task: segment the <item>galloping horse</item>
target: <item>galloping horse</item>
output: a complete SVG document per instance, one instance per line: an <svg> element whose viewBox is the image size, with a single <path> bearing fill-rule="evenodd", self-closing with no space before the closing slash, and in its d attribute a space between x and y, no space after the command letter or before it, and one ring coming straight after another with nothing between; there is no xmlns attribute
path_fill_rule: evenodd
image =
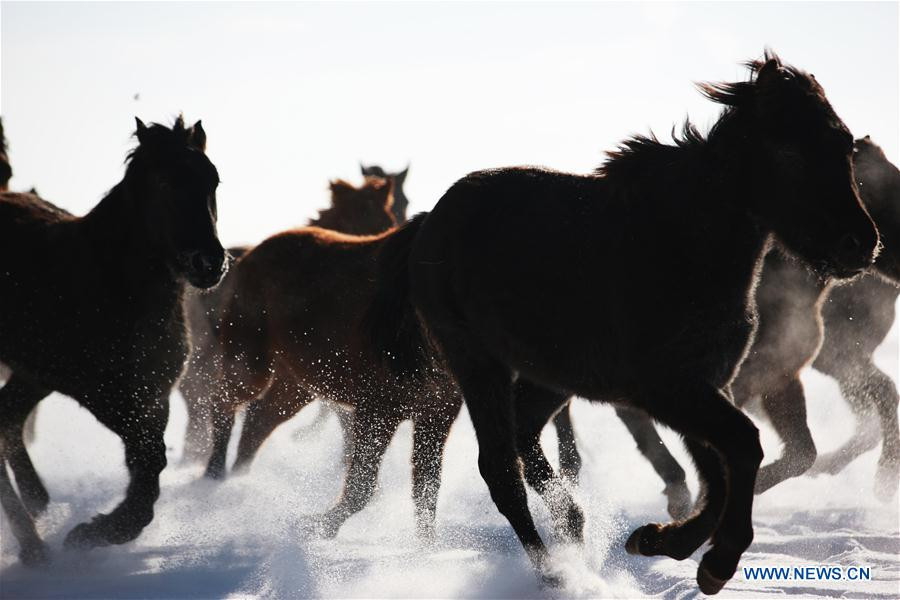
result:
<svg viewBox="0 0 900 600"><path fill-rule="evenodd" d="M334 536L344 521L364 507L374 490L381 458L398 426L405 419L413 419L413 488L418 534L432 536L444 444L463 401L442 368L432 369L429 377L396 377L372 352L362 322L375 291L381 252L387 242L410 235L416 230L405 226L377 236L351 236L315 227L284 232L262 242L235 264L221 323L221 376L212 406L214 417L213 452L205 475L217 479L225 475L225 454L237 407L250 403L234 469L247 468L256 450L274 428L317 397L354 407L353 434L355 442L342 498L319 522L323 535Z"/></svg>
<svg viewBox="0 0 900 600"><path fill-rule="evenodd" d="M227 290L231 289L230 280L234 272L228 272L220 286L208 291L189 292L184 300L190 335L191 353L184 373L177 386L185 401L188 415L183 455L185 462L203 461L208 460L211 448L211 422L210 401L218 374L219 341L218 332ZM309 224L349 234L376 234L386 231L395 224L391 213L392 199L392 185L381 178L370 178L359 188L342 180L330 182L331 205L320 212L319 216ZM336 413L341 420L346 446L352 446L351 425L352 415L344 411ZM229 254L237 260L248 252L250 247L229 247ZM245 436L250 434L245 425Z"/></svg>
<svg viewBox="0 0 900 600"><path fill-rule="evenodd" d="M756 474L763 456L756 427L730 400L728 389L754 335L753 290L764 254L774 239L826 276L852 277L871 265L878 240L876 229L860 202L850 161L854 140L813 77L767 53L764 61L752 61L749 81L701 86L703 93L726 107L706 138L688 123L674 146L643 137L629 139L594 175L579 176L536 168L513 168L474 172L452 185L413 235L387 240L387 255L407 254L390 277L384 276L372 311L423 322L419 345L435 344L461 387L479 441L479 469L499 510L510 522L538 572L551 583L559 580L547 570L548 553L528 509L519 458L524 462L524 478L546 499L560 534L582 540L584 515L545 459L537 437L546 422L571 395L634 406L683 435L705 487L703 506L684 522L646 525L636 530L625 545L629 552L685 559L711 537L712 545L700 562L696 578L702 592L714 595L732 576L743 553L753 540L752 505ZM374 331L384 356L399 374L420 371L426 352L415 352L389 333L397 328L383 322Z"/></svg>
<svg viewBox="0 0 900 600"><path fill-rule="evenodd" d="M854 142L854 166L862 200L879 230L882 248L874 264L865 275L837 287L809 272L808 268L774 249L766 257L756 296L760 326L749 354L732 386L736 404L742 408L754 397L785 444L781 458L761 468L755 490L759 494L786 479L804 474L837 473L858 456L883 442L876 477L876 496L887 502L895 496L900 478L900 430L897 417L898 393L892 379L873 364L874 350L883 342L894 321L896 300L900 289L900 215L900 171L886 159L882 150L866 136ZM806 419L806 400L798 373L808 365L838 381L843 396L858 419L855 435L840 448L819 458ZM647 415L617 408L639 448L666 484L670 513L678 518L690 510L690 496L686 494L683 471L661 440ZM570 456L579 456L573 442L566 451L567 467L574 469ZM570 425L568 433L560 435L560 439L575 440ZM566 407L559 414L569 414Z"/></svg>
<svg viewBox="0 0 900 600"><path fill-rule="evenodd" d="M185 282L205 289L218 283L223 273L224 251L216 236L216 203L217 171L204 152L206 137L200 122L187 129L179 116L172 128L137 121L138 146L130 153L124 177L87 215L79 218L31 194L0 194L0 358L13 372L0 393L0 499L20 546L20 560L29 566L49 559L32 519L46 508L49 497L31 462L22 439L22 424L35 405L54 390L72 397L123 440L130 481L124 500L110 513L97 515L91 522L79 524L65 538L66 547L91 547L132 541L153 519L153 506L159 494L158 476L167 463L163 435L168 417L169 393L182 369L188 350L182 307ZM14 474L19 493L13 488L6 466Z"/></svg>

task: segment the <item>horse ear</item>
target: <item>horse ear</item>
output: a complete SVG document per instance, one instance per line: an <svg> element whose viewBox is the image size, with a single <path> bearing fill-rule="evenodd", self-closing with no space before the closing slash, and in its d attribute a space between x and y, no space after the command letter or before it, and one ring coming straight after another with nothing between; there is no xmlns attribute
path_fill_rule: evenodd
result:
<svg viewBox="0 0 900 600"><path fill-rule="evenodd" d="M367 168L364 164L360 162L359 164L360 168L361 175L366 176L367 174Z"/></svg>
<svg viewBox="0 0 900 600"><path fill-rule="evenodd" d="M757 74L757 83L760 87L765 88L775 85L781 77L780 72L780 62L775 58L769 58L759 70Z"/></svg>
<svg viewBox="0 0 900 600"><path fill-rule="evenodd" d="M405 181L410 166L409 162L406 167L401 171L395 175L395 179L399 182L401 183Z"/></svg>
<svg viewBox="0 0 900 600"><path fill-rule="evenodd" d="M138 139L139 143L144 143L146 140L147 127L146 126L141 119L135 116L136 128L135 134Z"/></svg>
<svg viewBox="0 0 900 600"><path fill-rule="evenodd" d="M329 186L331 192L333 205L337 205L342 203L347 200L348 194L353 191L355 191L355 188L347 182L341 179L338 179L330 181Z"/></svg>
<svg viewBox="0 0 900 600"><path fill-rule="evenodd" d="M202 126L202 121L198 120L191 129L189 140L190 144L201 151L206 152L207 137L205 131Z"/></svg>
<svg viewBox="0 0 900 600"><path fill-rule="evenodd" d="M391 178L381 178L377 179L373 179L373 187L376 193L370 198L373 198L373 203L378 207L382 207L389 209L393 206L394 200L393 192L394 188L394 184Z"/></svg>

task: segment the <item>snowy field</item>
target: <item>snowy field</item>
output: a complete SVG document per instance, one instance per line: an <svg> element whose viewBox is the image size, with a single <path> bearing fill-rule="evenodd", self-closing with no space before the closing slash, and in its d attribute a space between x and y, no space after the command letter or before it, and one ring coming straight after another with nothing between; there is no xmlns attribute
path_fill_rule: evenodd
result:
<svg viewBox="0 0 900 600"><path fill-rule="evenodd" d="M134 543L77 554L62 551L63 536L76 524L113 506L121 497L127 481L119 440L71 400L55 394L42 403L31 454L51 493L51 506L38 525L54 554L51 567L30 571L17 564L17 548L4 517L0 541L0 598L204 598L379 597L577 598L658 596L683 599L699 595L693 577L703 549L684 562L627 556L622 543L636 526L666 517L661 485L610 408L578 401L573 414L585 463L579 495L587 515L586 540L582 548L552 543L549 514L534 494L529 503L567 581L563 589L541 590L511 529L496 510L477 471L474 433L465 411L455 425L446 451L445 472L438 510L438 536L433 546L419 545L414 535L409 464L411 429L407 423L399 430L386 456L376 497L364 511L349 520L335 540L318 540L311 531L312 516L328 508L340 491L342 480L340 433L336 417L298 439L296 432L315 420L318 407L314 404L276 432L262 450L250 474L218 484L199 479L199 468L178 466L186 417L181 399L175 394L167 437L170 465L162 474L162 491L154 521ZM740 571L719 596L749 598L789 595L801 597L900 598L900 542L897 505L880 505L871 494L877 452L869 452L839 475L789 480L756 500L754 519L757 535L741 566L870 566L871 582L800 581L775 583L745 580ZM811 426L821 453L837 447L851 433L853 421L832 381L812 371L803 376L810 400ZM897 327L877 355L878 364L897 379ZM779 449L773 433L762 423L767 462ZM690 462L669 431L663 435L684 466ZM544 444L555 461L555 432L545 432ZM696 492L696 479L690 473L689 486Z"/></svg>

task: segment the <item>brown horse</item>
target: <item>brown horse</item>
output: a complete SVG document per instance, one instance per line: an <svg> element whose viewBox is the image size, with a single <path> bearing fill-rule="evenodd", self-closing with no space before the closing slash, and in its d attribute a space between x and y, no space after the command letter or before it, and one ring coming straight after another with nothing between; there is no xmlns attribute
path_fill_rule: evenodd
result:
<svg viewBox="0 0 900 600"><path fill-rule="evenodd" d="M765 61L753 61L750 81L702 86L708 98L727 106L706 138L688 124L675 146L644 138L632 138L594 175L580 176L533 168L501 169L474 173L453 184L413 235L387 241L394 254L409 253L391 277L384 277L372 312L420 318L461 387L479 441L479 469L500 512L508 519L537 570L546 575L548 553L528 510L519 457L524 461L524 478L547 500L560 533L580 541L584 523L581 510L556 478L537 439L544 425L570 395L633 405L682 434L705 486L702 507L686 521L666 525L652 524L636 529L625 546L631 553L687 558L711 536L712 546L701 559L696 578L703 593L717 593L731 577L752 538L753 489L762 454L757 427L732 403L727 390L754 334L753 292L763 256L774 237L824 275L851 277L871 265L879 237L857 194L851 162L853 139L813 77L767 53ZM375 342L398 359L389 361L398 373L415 372L423 359L388 335L400 325L381 323Z"/></svg>
<svg viewBox="0 0 900 600"><path fill-rule="evenodd" d="M7 193L0 196L0 359L13 373L0 392L0 499L20 546L20 559L27 565L48 560L47 550L34 527L33 517L44 511L49 498L22 442L22 425L34 406L54 390L72 397L123 440L130 481L124 500L111 512L75 527L66 537L66 547L88 547L124 543L135 538L153 518L153 506L159 494L158 475L166 464L164 432L168 416L168 395L182 368L188 350L181 303L185 280L198 287L213 287L221 278L225 255L216 235L216 169L204 153L206 136L199 122L187 129L180 116L171 129L158 124L147 126L137 119L138 146L130 153L124 178L85 217L77 217L33 195ZM12 486L6 466L13 471L19 493Z"/></svg>
<svg viewBox="0 0 900 600"><path fill-rule="evenodd" d="M378 165L364 165L360 164L361 174L366 177L376 177L388 179L392 183L393 191L394 201L391 209L397 224L401 224L407 221L407 213L409 201L405 194L404 187L405 181L408 174L409 164L402 171L396 172L388 172Z"/></svg>
<svg viewBox="0 0 900 600"><path fill-rule="evenodd" d="M228 273L220 286L208 291L189 292L185 298L185 310L190 331L191 354L178 387L185 401L188 413L188 424L185 435L183 458L185 462L208 461L211 448L211 424L210 401L218 374L217 370L219 351L218 330L227 290L231 290L230 280L234 274ZM321 211L318 217L311 221L311 225L351 234L376 234L386 231L395 224L391 211L393 200L391 183L379 178L369 178L360 189L342 180L331 181L331 206ZM341 418L348 448L352 441L350 437L349 415L340 410L337 415ZM228 251L233 258L238 259L249 251L249 247L231 247Z"/></svg>
<svg viewBox="0 0 900 600"><path fill-rule="evenodd" d="M898 394L893 381L874 364L872 354L884 340L893 323L896 299L900 290L900 232L900 173L868 136L855 141L854 164L861 197L881 234L882 249L870 271L861 277L836 287L810 273L807 268L774 249L767 255L756 295L760 326L750 352L732 386L736 405L743 407L754 398L785 444L781 458L761 468L756 486L758 494L785 480L806 473L837 473L857 457L883 441L876 477L876 496L887 502L896 495L900 473L900 434L897 417ZM806 419L806 402L799 372L808 365L838 380L842 394L857 417L857 432L844 446L817 461L817 452ZM665 483L671 513L676 517L690 509L690 496L671 494L672 490L686 490L683 471L659 437L649 418L641 413L623 414L623 408L618 410L638 446ZM563 457L564 467L575 469L571 456L578 456L571 425L560 436L560 440L571 440Z"/></svg>
<svg viewBox="0 0 900 600"><path fill-rule="evenodd" d="M342 498L320 521L322 534L333 537L346 519L363 508L374 490L381 458L399 424L405 419L414 420L413 489L418 532L425 537L432 535L444 443L461 406L461 398L442 370L436 368L423 386L421 378L397 377L371 354L369 340L362 335L361 322L375 290L377 258L386 241L405 238L416 230L404 227L377 236L355 237L311 226L273 236L249 252L234 267L221 324L222 357L219 390L214 396L214 448L206 473L211 479L224 477L225 454L237 407L250 403L234 469L246 468L255 452L272 430L317 397L355 407L354 430L355 445Z"/></svg>

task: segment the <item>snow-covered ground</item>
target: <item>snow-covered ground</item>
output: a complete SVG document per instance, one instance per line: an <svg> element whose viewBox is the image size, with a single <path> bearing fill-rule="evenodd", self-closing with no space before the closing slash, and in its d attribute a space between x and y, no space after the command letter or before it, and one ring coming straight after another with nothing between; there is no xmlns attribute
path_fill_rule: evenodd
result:
<svg viewBox="0 0 900 600"><path fill-rule="evenodd" d="M414 535L409 466L411 428L402 426L386 455L377 496L365 510L348 521L335 540L318 540L311 531L312 516L328 508L340 491L342 480L340 433L335 417L298 440L293 433L316 418L314 405L276 432L262 450L250 474L218 484L199 479L199 468L178 466L186 414L180 397L174 395L169 429L170 465L162 474L162 491L154 521L134 543L76 554L61 548L64 535L76 524L114 505L123 495L126 479L120 442L74 402L57 394L42 402L32 455L53 499L38 527L54 552L51 567L28 571L16 562L17 547L4 516L0 533L0 598L78 597L107 598L473 597L486 598L621 597L657 596L680 598L699 596L693 577L702 550L684 562L627 556L622 545L634 527L666 517L661 485L610 408L578 401L573 415L585 463L579 495L587 515L586 540L582 548L553 543L548 513L537 497L531 496L531 508L567 582L562 589L540 589L512 529L496 510L476 469L476 442L466 413L455 424L447 449L435 544L420 546ZM741 566L870 566L872 581L748 582L739 571L721 597L803 596L900 598L900 541L897 505L881 505L870 493L878 454L870 451L839 475L789 480L757 499L755 506L756 539ZM813 433L821 452L836 448L852 431L853 421L832 381L812 371L805 375ZM897 328L876 356L879 365L897 379ZM763 424L763 443L770 457L780 449L770 429ZM663 434L683 465L690 465L673 433ZM543 439L551 459L555 461L555 435L550 429ZM693 473L688 484L697 491Z"/></svg>

